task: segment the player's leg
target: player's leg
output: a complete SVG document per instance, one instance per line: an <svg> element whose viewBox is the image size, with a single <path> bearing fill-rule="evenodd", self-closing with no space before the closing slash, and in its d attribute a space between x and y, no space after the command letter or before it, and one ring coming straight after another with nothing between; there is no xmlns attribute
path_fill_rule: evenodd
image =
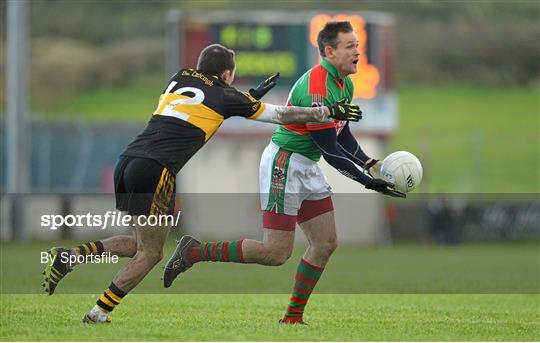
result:
<svg viewBox="0 0 540 343"><path fill-rule="evenodd" d="M135 228L131 228L132 235L118 235L98 241L86 243L70 249L70 253L76 255L82 255L84 256L93 254L98 255L102 254L103 252L120 257L133 257L137 250L137 234ZM70 266L72 267L78 264L78 262Z"/></svg>
<svg viewBox="0 0 540 343"><path fill-rule="evenodd" d="M274 212L263 211L263 237L261 241L249 239L245 239L229 242L230 241L207 242L194 245L189 251L187 255L188 262L192 264L203 261L222 262L252 263L271 266L279 266L286 262L292 253L294 242L294 232L296 225L296 216L272 213Z"/></svg>
<svg viewBox="0 0 540 343"><path fill-rule="evenodd" d="M75 266L82 263L83 259L76 259L75 262L71 263L74 259L70 259L70 255L77 256L100 255L105 252L109 252L113 255L121 257L132 257L136 251L136 241L135 234L131 236L125 235L114 236L100 241L89 242L70 249L61 247L54 247L49 250L49 257L51 262L46 266L43 273L44 277L44 285L45 290L49 295L53 294L58 284L68 273L72 271ZM68 255L68 258L62 258L60 257Z"/></svg>
<svg viewBox="0 0 540 343"><path fill-rule="evenodd" d="M171 226L155 227L157 226L137 226L137 251L133 257L116 275L113 280L114 284L127 293L133 289L163 257L163 248Z"/></svg>
<svg viewBox="0 0 540 343"><path fill-rule="evenodd" d="M201 262L225 262L258 264L270 266L276 266L281 265L286 262L291 255L294 243L294 232L295 218L293 226L287 230L263 227L263 239L260 241L249 239L243 239L231 241L201 242L190 236L183 236L179 242L175 251L165 266L163 278L164 283L164 287L168 288L179 274L184 272L195 264Z"/></svg>
<svg viewBox="0 0 540 343"><path fill-rule="evenodd" d="M120 257L133 257L137 250L136 230L132 229L133 235L118 235L98 241L85 243L77 247L70 248L70 254L87 256L88 255L99 255L105 252ZM78 264L83 259L77 259L79 260L70 266L73 267Z"/></svg>
<svg viewBox="0 0 540 343"><path fill-rule="evenodd" d="M86 321L96 322L101 321L107 321L109 313L113 310L130 291L137 286L140 282L163 257L163 247L169 232L169 227L141 226L136 225L137 239L137 251L127 264L120 269L109 286L100 297L91 311L85 315Z"/></svg>
<svg viewBox="0 0 540 343"><path fill-rule="evenodd" d="M263 242L248 240L244 246L244 257L247 262L268 265L280 265L286 262L292 254L294 242L294 232L296 227L297 215L301 202L301 194L298 194L300 178L304 174L306 166L297 159L293 157L294 153L281 148L271 142L264 151L261 157L259 173L259 183L263 228Z"/></svg>
<svg viewBox="0 0 540 343"><path fill-rule="evenodd" d="M308 238L309 247L298 265L294 279L294 283L288 307L284 317L280 322L284 323L303 323L303 317L304 309L323 271L327 261L336 246L336 232L333 214L333 206L331 198L331 190L321 169L316 163L304 163L305 168L298 178L296 189L302 197L301 205L297 213L297 222Z"/></svg>
<svg viewBox="0 0 540 343"><path fill-rule="evenodd" d="M294 240L294 231L296 224L296 215L301 202L297 194L291 190L296 185L294 181L297 173L303 174L305 167L301 164L297 164L291 159L292 153L282 149L271 143L265 150L262 156L260 169L261 205L263 212L263 241L244 239L233 241L201 242L190 236L184 236L178 243L176 250L166 264L163 277L165 288L169 287L178 275L190 268L193 264L204 261L213 261L247 263L256 263L266 265L281 265L289 258L292 252ZM287 195L285 185L287 185Z"/></svg>
<svg viewBox="0 0 540 343"><path fill-rule="evenodd" d="M258 241L249 239L245 239L243 243L243 257L245 263L253 263L270 266L278 266L284 264L290 257L292 253L294 244L294 231L274 230L276 229L263 228L263 241Z"/></svg>
<svg viewBox="0 0 540 343"><path fill-rule="evenodd" d="M85 315L82 322L93 323L109 321L109 314L121 301L128 292L135 288L154 266L163 258L163 247L170 228L170 223L160 226L148 225L148 216L171 214L174 207L175 183L175 176L154 161L145 159L135 159L132 165L127 167L126 171L125 182L131 194L127 206L128 211L133 217L137 239L136 252L129 262L119 271L109 286L97 301L93 309Z"/></svg>
<svg viewBox="0 0 540 343"><path fill-rule="evenodd" d="M298 214L298 223L308 239L309 246L298 266L296 271L294 284L289 303L284 318L280 321L283 323L303 323L303 315L310 296L323 272L326 265L331 255L337 246L337 239L333 208L330 196L320 200L305 200L302 205Z"/></svg>
<svg viewBox="0 0 540 343"><path fill-rule="evenodd" d="M252 263L273 266L282 265L290 256L292 252L294 240L294 231L287 231L264 228L262 241L247 239L243 239L236 241L228 241L206 242L198 244L190 249L187 255L188 261L192 264L205 261L214 262L225 262Z"/></svg>
<svg viewBox="0 0 540 343"><path fill-rule="evenodd" d="M137 250L137 237L135 229L133 229L133 235L121 235L115 236L105 239L101 241L104 248L104 252L108 252L119 257L133 257Z"/></svg>
<svg viewBox="0 0 540 343"><path fill-rule="evenodd" d="M308 240L309 246L304 255L303 259L314 265L324 268L330 258L331 255L337 247L337 236L334 215L334 210L322 214L303 222L299 223L300 228L302 229ZM328 202L332 198L327 198ZM321 201L327 201L326 199Z"/></svg>
<svg viewBox="0 0 540 343"><path fill-rule="evenodd" d="M71 248L59 247L54 247L49 250L49 260L51 261L45 268L43 273L44 277L43 287L49 295L53 295L58 284L79 262L69 263L72 260L69 255L77 256L100 255L105 252L109 252L120 257L132 257L136 251L136 233L132 229L133 235L122 235L116 236L103 240L84 243L76 247ZM128 208L128 204L132 190L128 190L124 181L124 175L127 167L132 158L125 157L121 157L116 165L114 176L116 203L117 210L126 211ZM68 258L60 258L67 255Z"/></svg>

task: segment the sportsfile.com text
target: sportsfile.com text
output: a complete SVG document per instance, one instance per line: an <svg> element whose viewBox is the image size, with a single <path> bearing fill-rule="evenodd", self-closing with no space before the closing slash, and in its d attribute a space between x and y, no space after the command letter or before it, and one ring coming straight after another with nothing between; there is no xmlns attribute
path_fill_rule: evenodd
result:
<svg viewBox="0 0 540 343"><path fill-rule="evenodd" d="M104 214L93 214L89 213L83 214L54 215L46 214L42 215L40 225L51 230L56 230L63 227L92 228L99 228L103 230L110 228L132 227L136 225L143 226L156 227L169 226L167 225L177 226L181 215L180 211L174 215L159 215L137 216L133 216L116 211L108 211Z"/></svg>

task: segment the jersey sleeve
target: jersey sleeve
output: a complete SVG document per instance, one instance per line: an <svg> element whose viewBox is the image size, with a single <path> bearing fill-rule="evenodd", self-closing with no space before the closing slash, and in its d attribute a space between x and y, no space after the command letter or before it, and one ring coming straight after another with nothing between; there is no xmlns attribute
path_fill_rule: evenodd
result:
<svg viewBox="0 0 540 343"><path fill-rule="evenodd" d="M333 167L341 173L346 176L364 185L368 182L369 177L361 170L339 148L337 141L336 131L333 129L328 129L324 130L310 131L310 136L321 152L325 160Z"/></svg>
<svg viewBox="0 0 540 343"><path fill-rule="evenodd" d="M345 86L344 88L346 96L348 97L350 101L352 101L354 94L354 84L350 76L347 76L345 79Z"/></svg>
<svg viewBox="0 0 540 343"><path fill-rule="evenodd" d="M310 70L309 74L306 74L294 87L290 97L290 101L292 105L306 107L327 106L331 105L328 98L328 91L326 84L327 72L320 64ZM332 118L328 118L326 122L310 122L306 123L305 128L309 131L326 129L335 127L335 123Z"/></svg>
<svg viewBox="0 0 540 343"><path fill-rule="evenodd" d="M294 92L294 89L288 101L287 105L290 106L309 107L313 107L313 104L311 96L305 93L301 94L293 94L296 93L300 93L298 92Z"/></svg>
<svg viewBox="0 0 540 343"><path fill-rule="evenodd" d="M228 88L224 88L224 94L223 92L224 100L224 112L223 114L226 119L232 116L239 116L244 117L250 119L254 119L258 116L264 111L265 105L261 101L257 100L247 93L244 93L237 90L234 88L230 87Z"/></svg>
<svg viewBox="0 0 540 343"><path fill-rule="evenodd" d="M321 92L317 92L316 94L309 94L310 90L306 84L306 80L302 80L305 82L298 82L293 88L289 96L287 104L288 106L311 107L317 107L327 105L325 102L325 98ZM314 129L314 130L327 128L334 127L333 119L329 118L325 123L317 122L309 122L305 124L305 129L309 130Z"/></svg>
<svg viewBox="0 0 540 343"><path fill-rule="evenodd" d="M305 94L303 98L302 102L306 104L305 107L329 106L328 101L326 98L319 94ZM311 131L321 130L329 128L335 128L335 122L333 118L328 118L326 122L320 123L322 122L310 122L306 123L306 130Z"/></svg>
<svg viewBox="0 0 540 343"><path fill-rule="evenodd" d="M308 131L312 131L323 130L329 128L336 127L337 122L330 117L327 123L316 123L308 124L307 127ZM349 101L350 102L354 93L354 87L351 77L347 76L344 81L344 92ZM335 103L327 97L323 97L323 104L326 106L331 106ZM319 88L322 92L322 84ZM339 100L338 98L334 100ZM326 92L326 89L323 91Z"/></svg>

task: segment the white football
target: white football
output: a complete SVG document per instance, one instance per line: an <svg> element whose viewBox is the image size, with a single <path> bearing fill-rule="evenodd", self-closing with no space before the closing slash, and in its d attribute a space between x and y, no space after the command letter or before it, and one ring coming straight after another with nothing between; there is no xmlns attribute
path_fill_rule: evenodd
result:
<svg viewBox="0 0 540 343"><path fill-rule="evenodd" d="M410 192L416 188L421 182L423 174L423 169L421 164L417 157L411 153L406 151L398 151L389 155L382 161L381 170L381 177L385 180L394 184L396 190L406 193Z"/></svg>

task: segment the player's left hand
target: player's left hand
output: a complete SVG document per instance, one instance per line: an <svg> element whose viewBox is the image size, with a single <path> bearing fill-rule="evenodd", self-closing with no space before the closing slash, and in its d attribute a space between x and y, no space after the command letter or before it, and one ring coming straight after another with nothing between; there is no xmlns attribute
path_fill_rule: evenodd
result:
<svg viewBox="0 0 540 343"><path fill-rule="evenodd" d="M259 100L275 86L280 76L280 73L278 72L265 80L261 83L255 88L251 88L248 93L254 98L258 100Z"/></svg>
<svg viewBox="0 0 540 343"><path fill-rule="evenodd" d="M364 165L364 169L371 177L376 178L380 178L381 174L380 173L382 163L379 160L371 158L373 159L368 160L366 164Z"/></svg>
<svg viewBox="0 0 540 343"><path fill-rule="evenodd" d="M402 192L398 191L394 189L394 184L393 184L382 179L378 179L378 178L373 179L369 178L365 186L368 189L374 190L382 194L394 197L406 198L406 194Z"/></svg>

